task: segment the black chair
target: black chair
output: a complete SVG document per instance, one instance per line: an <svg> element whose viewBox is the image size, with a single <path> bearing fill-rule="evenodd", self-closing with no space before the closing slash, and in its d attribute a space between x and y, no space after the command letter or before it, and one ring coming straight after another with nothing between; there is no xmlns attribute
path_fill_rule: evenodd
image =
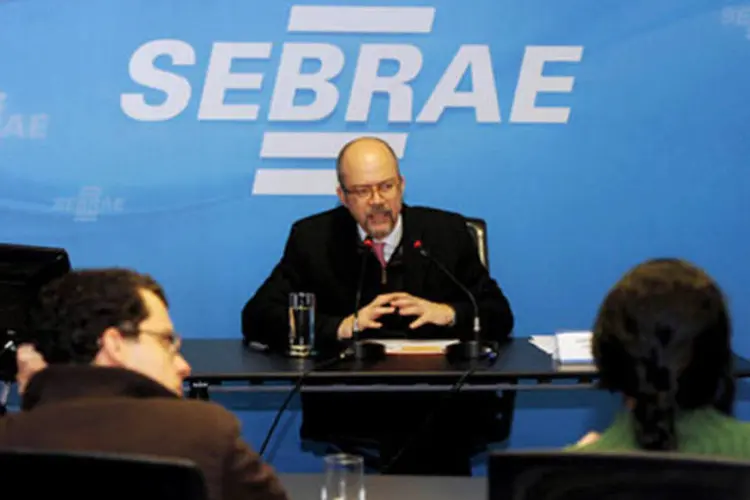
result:
<svg viewBox="0 0 750 500"><path fill-rule="evenodd" d="M489 500L733 500L750 499L750 462L659 452L621 453L529 452L495 453L490 456L488 466Z"/></svg>
<svg viewBox="0 0 750 500"><path fill-rule="evenodd" d="M3 497L34 499L38 498L115 499L144 500L148 499L169 500L205 500L207 496L203 475L194 463L188 460L136 455L119 455L108 453L50 452L15 449L0 450L0 475L3 479ZM17 491L17 495L11 495L11 490Z"/></svg>
<svg viewBox="0 0 750 500"><path fill-rule="evenodd" d="M478 218L466 218L467 227L478 249L480 260L488 270L489 268L487 229L487 225L485 220Z"/></svg>

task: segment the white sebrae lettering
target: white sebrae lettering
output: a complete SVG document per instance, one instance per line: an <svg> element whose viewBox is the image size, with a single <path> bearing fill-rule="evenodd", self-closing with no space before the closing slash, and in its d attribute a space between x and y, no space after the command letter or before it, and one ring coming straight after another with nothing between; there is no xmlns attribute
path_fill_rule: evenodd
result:
<svg viewBox="0 0 750 500"><path fill-rule="evenodd" d="M49 124L49 116L43 113L27 115L28 114L15 113L11 114L6 112L7 104L7 94L0 92L0 139L44 139L47 135L47 131Z"/></svg>
<svg viewBox="0 0 750 500"><path fill-rule="evenodd" d="M423 54L417 46L406 44L362 44L359 52L345 115L347 122L366 122L370 115L373 96L383 94L388 95L388 123L437 123L446 110L453 108L473 108L477 123L501 123L501 115L490 49L487 45L461 45L420 110L416 113L412 83L423 68ZM333 80L343 71L346 62L343 51L336 45L324 43L284 43L268 113L268 121L314 122L322 120L334 113L341 99L340 92ZM139 47L132 55L129 66L130 77L137 84L163 92L166 96L160 102L148 103L142 92L122 93L120 101L123 112L132 119L149 122L170 120L185 111L191 100L193 88L187 77L154 66L156 59L167 55L174 66L194 66L196 58L194 48L182 40L153 40ZM213 44L198 111L198 120L257 120L262 106L258 103L225 103L225 94L231 90L261 90L265 74L231 72L234 60L269 60L272 48L271 43L217 42ZM535 105L537 96L543 92L568 93L573 90L574 76L544 76L544 64L558 62L581 62L583 46L527 46L523 57L509 119L513 123L568 123L570 107L543 107ZM387 76L378 75L383 61L394 61L398 68L394 74ZM298 91L312 91L314 98L305 104L294 103ZM302 72L303 62L317 60L317 72ZM468 76L471 83L471 90L458 91L459 83Z"/></svg>

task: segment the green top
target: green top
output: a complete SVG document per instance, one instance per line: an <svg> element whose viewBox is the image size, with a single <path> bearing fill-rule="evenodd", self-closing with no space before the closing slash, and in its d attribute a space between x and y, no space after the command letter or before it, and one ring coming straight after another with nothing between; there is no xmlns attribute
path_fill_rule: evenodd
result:
<svg viewBox="0 0 750 500"><path fill-rule="evenodd" d="M680 414L677 419L676 428L678 452L738 459L750 459L750 424L740 421L711 408L690 411ZM631 413L626 411L617 416L614 423L593 443L582 446L572 446L565 449L571 451L599 452L614 451L638 451L639 447L636 442Z"/></svg>

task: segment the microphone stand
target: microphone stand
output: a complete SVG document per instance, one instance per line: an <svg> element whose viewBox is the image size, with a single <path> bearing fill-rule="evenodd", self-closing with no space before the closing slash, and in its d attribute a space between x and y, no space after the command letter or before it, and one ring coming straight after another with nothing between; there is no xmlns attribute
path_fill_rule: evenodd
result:
<svg viewBox="0 0 750 500"><path fill-rule="evenodd" d="M446 358L453 360L476 360L490 353L491 349L481 344L481 324L478 304L474 296L469 289L465 286L439 261L423 248L420 241L416 241L413 246L420 254L437 265L446 276L464 292L469 299L472 305L474 313L473 322L473 339L461 341L448 345L445 350Z"/></svg>
<svg viewBox="0 0 750 500"><path fill-rule="evenodd" d="M376 360L384 358L386 355L385 345L369 341L364 341L360 339L360 331L358 315L361 303L361 298L368 258L368 253L372 247L372 239L369 237L363 241L364 249L362 257L362 261L356 293L355 300L354 320L352 333L353 347L353 352L355 360Z"/></svg>
<svg viewBox="0 0 750 500"><path fill-rule="evenodd" d="M446 346L445 353L447 358L461 360L475 360L480 358L487 354L488 349L483 347L480 341L472 339L472 340L457 342ZM475 325L474 335L478 337L478 331Z"/></svg>

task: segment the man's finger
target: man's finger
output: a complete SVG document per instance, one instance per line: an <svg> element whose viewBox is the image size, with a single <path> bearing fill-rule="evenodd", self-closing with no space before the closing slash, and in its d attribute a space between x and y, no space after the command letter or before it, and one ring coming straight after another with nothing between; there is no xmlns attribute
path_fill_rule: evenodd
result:
<svg viewBox="0 0 750 500"><path fill-rule="evenodd" d="M371 304L375 305L377 304L381 304L389 302L390 300L389 294L383 294L377 296L372 300Z"/></svg>
<svg viewBox="0 0 750 500"><path fill-rule="evenodd" d="M416 299L409 297L411 298L402 298L396 299L390 302L391 305L399 308L413 306L417 305L418 301Z"/></svg>
<svg viewBox="0 0 750 500"><path fill-rule="evenodd" d="M395 309L394 307L382 306L380 307L376 307L371 309L371 313L370 315L372 319L374 319L382 315L394 313Z"/></svg>
<svg viewBox="0 0 750 500"><path fill-rule="evenodd" d="M422 311L420 307L416 306L413 306L409 307L399 308L399 315L404 316L418 316L420 315Z"/></svg>
<svg viewBox="0 0 750 500"><path fill-rule="evenodd" d="M405 298L409 298L412 296L405 292L393 292L387 294L379 295L375 300L382 299L382 303L386 303L395 300Z"/></svg>
<svg viewBox="0 0 750 500"><path fill-rule="evenodd" d="M386 304L396 298L395 294L389 293L385 293L387 294L379 295L372 300L371 304L375 306L380 306L384 304Z"/></svg>
<svg viewBox="0 0 750 500"><path fill-rule="evenodd" d="M411 323L409 326L410 329L415 329L420 327L428 323L427 315L425 314L424 314Z"/></svg>

